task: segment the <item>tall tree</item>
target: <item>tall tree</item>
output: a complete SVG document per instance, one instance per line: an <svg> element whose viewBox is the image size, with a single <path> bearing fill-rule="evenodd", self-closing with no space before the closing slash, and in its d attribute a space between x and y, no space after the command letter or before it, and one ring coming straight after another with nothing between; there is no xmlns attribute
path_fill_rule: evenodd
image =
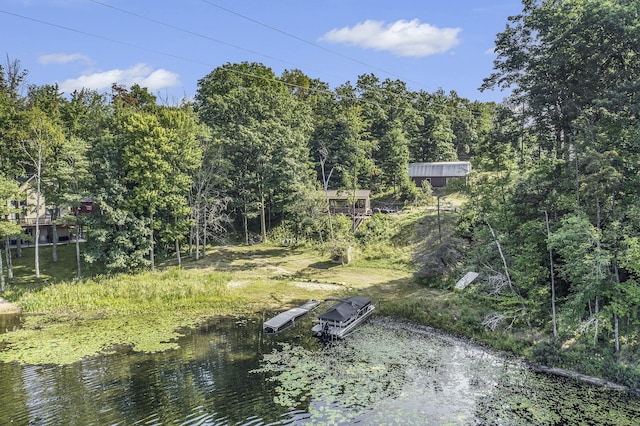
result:
<svg viewBox="0 0 640 426"><path fill-rule="evenodd" d="M17 223L11 220L11 215L15 213L15 209L13 205L18 189L18 185L12 180L6 178L0 174L0 247L2 247L3 240L6 240L5 250L9 251L9 237L20 234L22 230L21 226ZM0 292L5 292L5 279L1 249L0 252ZM11 264L7 263L8 276L11 278ZM7 260L9 263L10 259L7 252Z"/></svg>
<svg viewBox="0 0 640 426"><path fill-rule="evenodd" d="M640 4L633 1L567 0L541 1L537 0L525 0L522 14L511 17L505 31L497 35L495 50L498 56L494 64L496 72L484 81L483 89L498 87L513 89L517 104L526 104L527 115L533 119L532 125L546 138L540 140L544 148L557 156L567 158L573 149L572 139L575 130L573 123L585 109L596 104L606 105L611 112L625 110L632 105L630 112L637 113L640 88L640 46L637 42L637 32L640 27Z"/></svg>
<svg viewBox="0 0 640 426"><path fill-rule="evenodd" d="M103 128L94 134L89 130L84 130L89 137L90 148L88 152L92 177L89 183L89 191L101 214L88 216L86 221L92 231L87 235L86 249L83 257L90 268L94 264L102 265L109 272L126 272L139 269L148 265L148 228L123 206L129 195L123 181L122 158L125 143L120 131L120 125L127 108L134 108L126 103L120 101L121 92L113 88L111 102L104 110Z"/></svg>
<svg viewBox="0 0 640 426"><path fill-rule="evenodd" d="M25 99L21 96L20 91L28 73L20 67L20 62L16 60L12 61L8 59L6 65L0 64L0 172L4 173L8 177L14 178L24 174L24 165L21 161L24 154L20 144L20 138L18 135L21 129L20 122L17 115L26 107Z"/></svg>
<svg viewBox="0 0 640 426"><path fill-rule="evenodd" d="M55 264L58 260L57 249L59 239L58 234L58 221L63 211L67 206L67 195L72 190L71 185L73 171L69 161L75 156L83 156L84 152L72 146L72 142L77 141L65 135L59 142L51 146L50 154L46 162L46 167L41 180L42 191L51 222L51 234L49 238L52 244L52 259ZM61 109L66 101L62 96L57 85L45 85L41 86L30 86L27 98L30 105L41 109L55 125L64 128L61 116Z"/></svg>
<svg viewBox="0 0 640 426"><path fill-rule="evenodd" d="M93 203L93 199L89 191L94 177L90 172L90 161L88 152L92 142L99 138L108 124L107 108L104 96L94 91L82 90L71 93L68 101L63 103L60 113L67 139L61 160L64 168L68 171L68 176L62 197L66 206L71 208L67 215L60 219L70 228L75 229L75 239L77 274L79 280L82 276L82 266L80 244L82 229L84 222L80 212L83 201Z"/></svg>
<svg viewBox="0 0 640 426"><path fill-rule="evenodd" d="M0 175L4 175L8 179L16 180L25 176L25 154L21 145L23 129L20 116L27 105L20 93L28 72L22 69L19 61L7 59L5 66L0 63ZM11 236L15 236L17 245L17 256L21 256L22 229L20 229L15 235L7 236L6 241L6 253L8 276L12 276L11 250L9 248L9 241ZM14 203L18 204L20 200L14 199Z"/></svg>
<svg viewBox="0 0 640 426"><path fill-rule="evenodd" d="M416 106L419 116L416 128L411 136L410 151L411 160L419 162L450 161L457 160L457 155L454 143L455 135L452 128L451 117L447 107L448 101L444 92L440 90L432 94L422 91L417 94Z"/></svg>
<svg viewBox="0 0 640 426"><path fill-rule="evenodd" d="M191 256L195 245L195 260L205 255L208 242L218 237L224 233L230 221L227 208L230 200L227 194L231 185L229 174L230 164L223 156L222 143L212 138L211 133L205 125L200 125L198 139L202 153L202 161L200 167L195 171L190 193L189 200L192 211L192 227L190 233L189 252Z"/></svg>
<svg viewBox="0 0 640 426"><path fill-rule="evenodd" d="M398 185L405 184L408 179L407 173L409 160L409 153L408 140L403 132L399 123L395 122L391 128L382 136L378 145L378 154L380 167L385 184L389 187L392 187L395 193Z"/></svg>
<svg viewBox="0 0 640 426"><path fill-rule="evenodd" d="M553 274L550 307L559 309L557 331L583 332L586 325L592 326L594 342L598 343L601 328L613 324L616 350L620 348L619 328L621 316L635 322L632 310L623 298L635 295L636 277L629 263L629 236L640 231L637 218L639 134L637 128L640 94L640 46L637 42L637 32L640 27L640 4L631 1L567 0L525 0L522 14L510 18L505 31L497 35L495 72L484 81L483 89L499 87L513 89L510 103L512 114L500 108L497 115L502 125L488 135L498 143L481 143L479 168L494 171L518 163L513 185L505 185L500 207L507 214L498 224L508 240L515 281L522 288L530 306L535 305L537 294L549 295L549 274ZM490 179L486 179L482 186L473 190L477 194L488 192ZM554 290L560 293L560 300L554 298Z"/></svg>
<svg viewBox="0 0 640 426"><path fill-rule="evenodd" d="M234 205L242 212L245 241L248 242L248 219L255 215L260 218L260 228L263 241L266 241L266 210L268 201L273 212L282 212L284 204L295 195L295 189L298 182L308 182L310 169L307 142L311 129L309 107L295 98L284 83L276 78L272 70L261 64L246 63L230 64L217 68L199 81L199 88L196 97L198 111L203 120L212 130L213 136L221 141L226 156L232 165L233 195Z"/></svg>
<svg viewBox="0 0 640 426"><path fill-rule="evenodd" d="M37 108L33 107L24 113L21 118L24 125L25 130L22 136L22 146L28 162L28 170L35 178L34 188L36 193L34 246L35 250L35 274L37 279L40 279L39 255L40 233L40 225L44 210L42 191L42 182L45 164L62 143L64 140L64 135L61 127L44 112Z"/></svg>

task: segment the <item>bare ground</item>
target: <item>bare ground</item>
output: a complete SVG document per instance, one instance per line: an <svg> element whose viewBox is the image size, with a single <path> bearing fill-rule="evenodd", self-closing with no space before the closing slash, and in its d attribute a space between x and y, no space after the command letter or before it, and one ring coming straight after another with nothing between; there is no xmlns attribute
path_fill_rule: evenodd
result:
<svg viewBox="0 0 640 426"><path fill-rule="evenodd" d="M12 303L7 301L1 297L0 298L0 315L3 314L17 314L21 312L21 309L16 305Z"/></svg>

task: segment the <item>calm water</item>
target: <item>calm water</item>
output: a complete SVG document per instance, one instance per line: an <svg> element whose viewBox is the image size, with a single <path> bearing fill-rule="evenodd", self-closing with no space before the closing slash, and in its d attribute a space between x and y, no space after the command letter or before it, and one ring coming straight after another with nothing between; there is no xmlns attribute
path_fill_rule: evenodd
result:
<svg viewBox="0 0 640 426"><path fill-rule="evenodd" d="M0 363L0 424L28 425L57 424L80 425L130 424L151 425L374 424L635 424L640 418L640 400L630 395L531 373L515 360L504 358L452 338L434 333L427 329L376 319L361 327L349 338L334 346L323 348L310 336L311 318L296 328L278 336L262 336L260 320L220 319L180 339L180 349L158 354L140 354L128 352L88 359L70 366L22 366Z"/></svg>
<svg viewBox="0 0 640 426"><path fill-rule="evenodd" d="M16 329L20 326L20 316L11 314L12 315L4 314L0 314L0 333L5 333L9 331L12 331Z"/></svg>

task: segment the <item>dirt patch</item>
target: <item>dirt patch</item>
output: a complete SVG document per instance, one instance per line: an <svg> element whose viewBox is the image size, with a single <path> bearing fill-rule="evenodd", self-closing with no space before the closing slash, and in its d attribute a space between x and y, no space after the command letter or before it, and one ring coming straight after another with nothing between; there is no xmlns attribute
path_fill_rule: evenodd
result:
<svg viewBox="0 0 640 426"><path fill-rule="evenodd" d="M298 287L304 288L310 290L314 290L333 291L343 289L344 287L343 285L335 284L320 283L312 282L293 282L292 284Z"/></svg>
<svg viewBox="0 0 640 426"><path fill-rule="evenodd" d="M227 283L227 287L230 288L237 288L247 284L247 281L231 281Z"/></svg>
<svg viewBox="0 0 640 426"><path fill-rule="evenodd" d="M18 306L12 303L7 301L1 297L0 298L0 314L18 314L22 311L21 310Z"/></svg>

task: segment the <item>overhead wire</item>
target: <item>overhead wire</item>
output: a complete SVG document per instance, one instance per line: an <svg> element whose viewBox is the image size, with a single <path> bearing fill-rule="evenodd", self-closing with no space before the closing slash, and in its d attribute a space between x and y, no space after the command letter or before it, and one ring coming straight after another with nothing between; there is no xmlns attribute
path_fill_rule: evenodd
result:
<svg viewBox="0 0 640 426"><path fill-rule="evenodd" d="M54 23L31 17L0 9L1 13L29 21L63 30L113 43L164 56L209 67L216 68L213 64L162 51L141 46L129 42L123 41ZM381 103L355 96L343 96L331 90L319 89L307 86L303 86L284 81L276 77L272 79L264 76L246 72L224 66L221 67L237 75L249 76L267 81L276 81L288 87L337 97L346 100L352 100L371 105L382 107L386 107L397 110L408 111L413 109L400 106ZM437 113L436 115L449 117L457 115ZM416 100L413 96L405 99L413 102ZM95 3L102 4L100 1L89 0ZM163 25L172 26L169 24L155 22ZM469 111L473 114L477 113L474 111ZM130 13L136 17L137 14ZM150 21L156 21L149 18Z"/></svg>
<svg viewBox="0 0 640 426"><path fill-rule="evenodd" d="M411 82L426 88L423 84L412 80L408 80L400 76L357 59L340 53L304 39L288 32L232 10L219 5L209 0L200 0L206 4L242 18L251 22L269 29L322 50L377 70L393 76L403 81ZM289 64L296 66L296 64L271 56L219 40L200 33L158 20L133 12L108 4L98 0L88 0L91 2L117 11L122 13L182 32L234 48ZM404 97L404 100L411 102L414 100L410 97Z"/></svg>
<svg viewBox="0 0 640 426"><path fill-rule="evenodd" d="M15 13L4 10L0 10L0 13L2 13L22 19L60 29L82 35L110 42L161 55L206 66L212 66L211 64L177 55L141 46L128 42L107 37L62 25Z"/></svg>
<svg viewBox="0 0 640 426"><path fill-rule="evenodd" d="M259 56L296 66L293 63L265 54L217 39L194 31L161 21L136 13L96 0L88 0L91 2L117 11L159 25L194 36L226 46L232 48L240 50Z"/></svg>
<svg viewBox="0 0 640 426"><path fill-rule="evenodd" d="M219 5L209 0L200 0L204 3L239 17L248 21L264 27L268 29L279 33L321 50L351 61L368 67L400 79L404 81L413 83L423 87L429 89L427 86L419 82L407 79L390 71L383 69L350 56L341 53L305 39L293 34L258 20L242 14L225 7Z"/></svg>

